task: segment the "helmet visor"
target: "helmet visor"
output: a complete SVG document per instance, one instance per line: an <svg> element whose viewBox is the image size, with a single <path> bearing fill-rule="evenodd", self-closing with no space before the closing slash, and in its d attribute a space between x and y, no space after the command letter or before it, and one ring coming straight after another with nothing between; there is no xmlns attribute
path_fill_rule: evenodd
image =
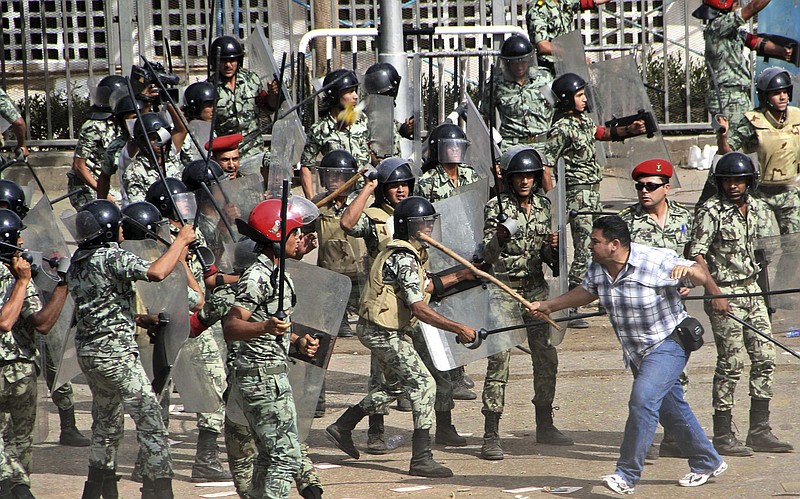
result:
<svg viewBox="0 0 800 499"><path fill-rule="evenodd" d="M197 213L197 207L196 198L193 193L185 193L173 194L172 196L180 218L190 224L193 224Z"/></svg>
<svg viewBox="0 0 800 499"><path fill-rule="evenodd" d="M425 242L417 235L422 234L437 241L442 241L442 237L440 215L438 214L420 217L408 217L407 222L409 239L416 239Z"/></svg>
<svg viewBox="0 0 800 499"><path fill-rule="evenodd" d="M460 163L464 162L467 148L469 143L464 139L452 139L448 138L439 140L438 147L438 160L440 164L453 163Z"/></svg>
<svg viewBox="0 0 800 499"><path fill-rule="evenodd" d="M531 70L536 67L537 63L535 52L531 53L521 57L511 58L501 58L501 65L504 78L508 81L513 82L528 78L531 73Z"/></svg>
<svg viewBox="0 0 800 499"><path fill-rule="evenodd" d="M342 169L318 168L319 179L320 183L325 189L329 193L333 192L348 181L355 173L355 171ZM353 190L353 185L352 185L340 194L344 196L349 195Z"/></svg>

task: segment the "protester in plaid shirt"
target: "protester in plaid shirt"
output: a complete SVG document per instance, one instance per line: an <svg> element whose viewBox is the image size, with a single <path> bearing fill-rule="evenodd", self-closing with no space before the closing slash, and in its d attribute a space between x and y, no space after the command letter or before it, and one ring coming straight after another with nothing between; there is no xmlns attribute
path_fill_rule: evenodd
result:
<svg viewBox="0 0 800 499"><path fill-rule="evenodd" d="M728 467L714 449L684 398L679 376L690 356L673 333L677 325L687 317L680 300L679 287L688 285L705 285L709 278L707 272L692 262L681 258L673 251L631 243L627 224L617 216L599 218L594 222L589 247L592 257L582 285L554 299L533 304L534 316L540 316L567 308L583 306L599 298L606 310L624 351L626 366L630 368L634 376L629 405L629 413L615 473L602 478L604 486L620 494L631 494L642 473L645 457L659 421L675 435L683 455L687 456L691 472L677 482L682 486L699 486L725 471Z"/></svg>

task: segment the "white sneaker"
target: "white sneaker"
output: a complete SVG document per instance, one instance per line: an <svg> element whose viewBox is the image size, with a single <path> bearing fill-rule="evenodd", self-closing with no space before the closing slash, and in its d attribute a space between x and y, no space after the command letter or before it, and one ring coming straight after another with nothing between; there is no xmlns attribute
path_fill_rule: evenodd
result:
<svg viewBox="0 0 800 499"><path fill-rule="evenodd" d="M635 490L633 486L632 488L622 477L617 474L614 474L601 477L602 483L605 487L616 493L621 494L633 494Z"/></svg>
<svg viewBox="0 0 800 499"><path fill-rule="evenodd" d="M691 472L678 481L678 485L685 487L696 487L705 484L711 477L715 477L720 475L728 469L727 464L723 461L715 470L705 473Z"/></svg>

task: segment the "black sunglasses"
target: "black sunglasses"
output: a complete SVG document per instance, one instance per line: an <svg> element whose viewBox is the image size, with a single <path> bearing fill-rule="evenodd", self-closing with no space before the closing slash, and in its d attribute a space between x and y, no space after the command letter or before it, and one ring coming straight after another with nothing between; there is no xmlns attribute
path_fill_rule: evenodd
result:
<svg viewBox="0 0 800 499"><path fill-rule="evenodd" d="M668 185L665 183L658 183L650 182L644 183L640 182L636 182L634 186L637 191L641 191L641 190L645 189L649 192L652 192L665 185Z"/></svg>

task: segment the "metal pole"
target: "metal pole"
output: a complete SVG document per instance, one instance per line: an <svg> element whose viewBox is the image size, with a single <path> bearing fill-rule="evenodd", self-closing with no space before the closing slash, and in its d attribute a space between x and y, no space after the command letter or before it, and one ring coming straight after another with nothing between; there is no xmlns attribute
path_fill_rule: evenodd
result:
<svg viewBox="0 0 800 499"><path fill-rule="evenodd" d="M395 103L395 116L402 120L404 120L411 115L411 108L409 98L409 89L408 58L405 50L403 32L403 24L401 4L400 0L380 0L380 35L378 39L378 61L390 63L397 71L401 78L401 83ZM402 141L401 146L403 157L409 157L411 146L406 141Z"/></svg>

